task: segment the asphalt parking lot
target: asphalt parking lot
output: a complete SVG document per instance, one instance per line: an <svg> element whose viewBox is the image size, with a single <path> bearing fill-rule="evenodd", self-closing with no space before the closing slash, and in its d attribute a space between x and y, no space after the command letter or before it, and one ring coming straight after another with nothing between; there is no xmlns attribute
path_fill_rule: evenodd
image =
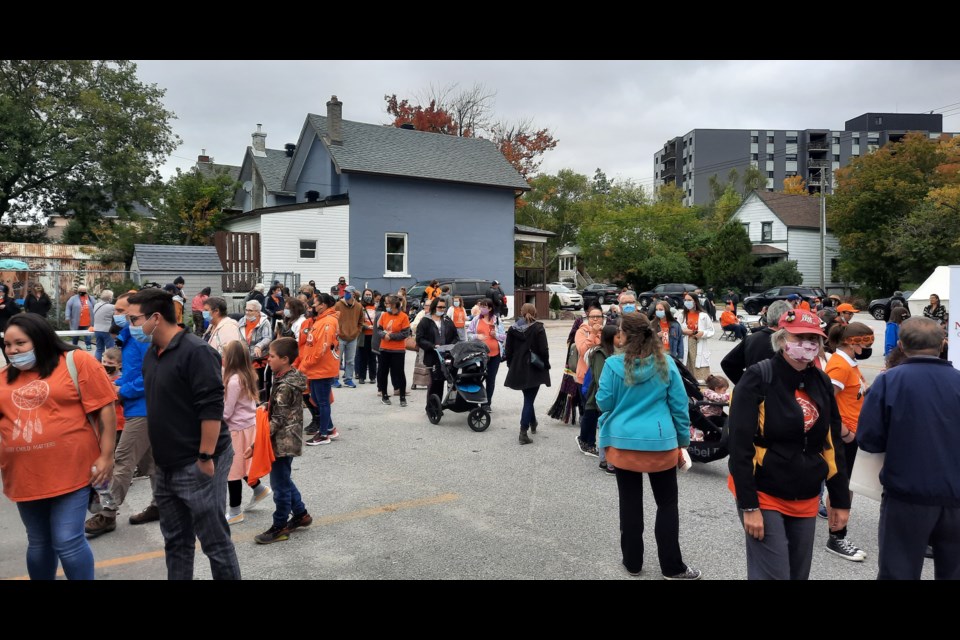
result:
<svg viewBox="0 0 960 640"><path fill-rule="evenodd" d="M342 437L330 445L310 447L294 462L294 478L314 519L313 527L293 533L289 541L260 547L252 539L271 525L272 501L265 501L232 530L244 579L631 579L620 566L616 480L598 469L598 459L581 455L575 443L578 428L551 420L545 413L556 397L570 321L547 321L554 386L542 389L536 403L540 426L532 445L520 446L517 441L522 394L501 386L508 370L501 366L491 427L481 434L469 430L465 414L446 413L439 425L431 425L424 414L425 390L413 390L408 408L380 405L372 384L336 390L333 417ZM726 460L695 467L680 477L681 545L686 563L702 569L704 580L745 579L744 540L733 500L726 486ZM137 478L122 508L117 530L91 541L97 563L97 579L164 579L163 541L157 523L131 527L125 519L149 502L149 482ZM865 563L852 563L826 553L827 522L819 520L811 579L872 579L876 577L878 503L856 496L849 525L849 537L868 554ZM25 577L26 535L14 504L0 499L0 578ZM648 487L645 506L647 552L641 579L660 579L653 537L654 507ZM878 344L873 357L862 365L869 381L877 377L882 361L882 347ZM713 339L712 369L719 374L719 360L736 344ZM196 577L209 579L209 564L197 549ZM860 313L857 318L875 328L882 344L882 323ZM408 382L413 370L414 354L406 354ZM932 577L932 565L928 560L923 577Z"/></svg>

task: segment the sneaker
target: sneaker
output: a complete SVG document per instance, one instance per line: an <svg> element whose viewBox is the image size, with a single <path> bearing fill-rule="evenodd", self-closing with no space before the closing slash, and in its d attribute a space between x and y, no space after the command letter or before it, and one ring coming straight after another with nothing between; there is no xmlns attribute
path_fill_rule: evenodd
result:
<svg viewBox="0 0 960 640"><path fill-rule="evenodd" d="M818 517L823 519L827 519L828 515L827 508L825 502L821 499L818 510Z"/></svg>
<svg viewBox="0 0 960 640"><path fill-rule="evenodd" d="M627 568L625 564L620 565L622 566L627 573L631 576L636 577L641 575L641 571L640 570L636 571L631 571Z"/></svg>
<svg viewBox="0 0 960 640"><path fill-rule="evenodd" d="M263 488L259 494L255 491L254 494L244 509L245 510L251 510L263 500L273 495L272 489L268 486L260 484Z"/></svg>
<svg viewBox="0 0 960 640"><path fill-rule="evenodd" d="M341 384L339 378L335 378L333 382L332 383L332 388L341 388Z"/></svg>
<svg viewBox="0 0 960 640"><path fill-rule="evenodd" d="M604 469L607 474L610 475L615 475L616 473L616 468L613 466L608 464Z"/></svg>
<svg viewBox="0 0 960 640"><path fill-rule="evenodd" d="M529 424L529 429L531 433L536 434L538 423L535 419Z"/></svg>
<svg viewBox="0 0 960 640"><path fill-rule="evenodd" d="M358 381L359 384L365 384L366 382L367 381L363 378L359 378Z"/></svg>
<svg viewBox="0 0 960 640"><path fill-rule="evenodd" d="M299 516L293 515L286 525L286 529L289 533L298 528L304 528L308 527L312 524L313 520L309 513L305 512Z"/></svg>
<svg viewBox="0 0 960 640"><path fill-rule="evenodd" d="M335 426L334 428L330 433L326 434L331 440L335 440L339 438L340 436L338 429Z"/></svg>
<svg viewBox="0 0 960 640"><path fill-rule="evenodd" d="M663 578L666 580L698 580L701 578L702 574L701 570L689 567L682 573L668 576L664 574Z"/></svg>
<svg viewBox="0 0 960 640"><path fill-rule="evenodd" d="M825 548L827 551L850 561L857 562L862 562L866 556L863 551L858 548L845 538L837 538L834 534L830 534Z"/></svg>
<svg viewBox="0 0 960 640"><path fill-rule="evenodd" d="M343 386L349 388L356 388L356 384L353 379L348 379L344 382Z"/></svg>
<svg viewBox="0 0 960 640"><path fill-rule="evenodd" d="M242 511L235 515L231 516L228 511L225 515L228 525L232 525L242 523L245 519L244 513Z"/></svg>
<svg viewBox="0 0 960 640"><path fill-rule="evenodd" d="M307 446L325 445L329 444L333 441L327 436L325 436L318 433L312 438L306 441Z"/></svg>
<svg viewBox="0 0 960 640"><path fill-rule="evenodd" d="M578 447L581 452L586 455L595 457L599 457L598 451L595 445L590 445L586 443L577 434L576 439Z"/></svg>
<svg viewBox="0 0 960 640"><path fill-rule="evenodd" d="M930 559L934 558L934 553L933 549L931 545L927 545L924 555L925 558L929 558Z"/></svg>
<svg viewBox="0 0 960 640"><path fill-rule="evenodd" d="M160 520L159 519L159 511L157 505L150 505L139 513L130 516L129 519L130 524L137 525Z"/></svg>
<svg viewBox="0 0 960 640"><path fill-rule="evenodd" d="M598 466L601 471L606 471L607 469L607 465L606 461L600 461Z"/></svg>
<svg viewBox="0 0 960 640"><path fill-rule="evenodd" d="M265 532L257 535L254 539L257 544L269 544L280 541L285 541L289 539L289 530L284 526L279 526L273 525Z"/></svg>
<svg viewBox="0 0 960 640"><path fill-rule="evenodd" d="M406 407L407 405L407 401L405 397L401 397L400 399L400 403L399 403L401 407Z"/></svg>
<svg viewBox="0 0 960 640"><path fill-rule="evenodd" d="M388 396L385 395L381 396L381 404L387 405L391 405L392 403L391 398Z"/></svg>
<svg viewBox="0 0 960 640"><path fill-rule="evenodd" d="M116 529L116 513L110 518L102 512L93 516L86 521L84 525L84 531L87 537L93 538Z"/></svg>
<svg viewBox="0 0 960 640"><path fill-rule="evenodd" d="M528 435L526 431L521 431L519 437L519 442L521 445L528 444L533 442L531 438Z"/></svg>
<svg viewBox="0 0 960 640"><path fill-rule="evenodd" d="M320 430L319 426L316 422L312 422L311 424L304 428L304 435L309 436L313 436L318 434Z"/></svg>

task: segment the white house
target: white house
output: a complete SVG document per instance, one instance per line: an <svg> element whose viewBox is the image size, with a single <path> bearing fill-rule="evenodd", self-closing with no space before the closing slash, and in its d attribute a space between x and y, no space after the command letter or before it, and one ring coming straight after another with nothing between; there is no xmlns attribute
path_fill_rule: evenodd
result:
<svg viewBox="0 0 960 640"><path fill-rule="evenodd" d="M782 260L795 260L803 279L803 286L820 286L820 203L818 197L754 191L748 196L732 217L744 225L753 246L752 251L762 265ZM833 275L837 267L840 244L828 228L825 239L825 273L826 289L843 288L842 284L835 281Z"/></svg>
<svg viewBox="0 0 960 640"><path fill-rule="evenodd" d="M558 252L558 280L561 282L570 283L575 288L577 288L578 276L577 264L580 248L575 245L567 245Z"/></svg>

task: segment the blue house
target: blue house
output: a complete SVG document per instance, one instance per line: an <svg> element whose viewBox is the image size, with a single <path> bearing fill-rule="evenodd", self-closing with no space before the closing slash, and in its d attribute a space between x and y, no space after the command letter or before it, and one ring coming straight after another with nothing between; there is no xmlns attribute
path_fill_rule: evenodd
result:
<svg viewBox="0 0 960 640"><path fill-rule="evenodd" d="M226 221L227 231L260 233L262 272L300 272L302 283L314 279L323 291L344 275L352 285L391 292L420 280L451 277L477 277L500 281L506 294L514 293L514 198L530 187L490 141L342 120L342 104L334 95L327 104L327 116L308 114L296 146L283 151L249 148L240 173L246 191L237 195L242 212ZM286 169L280 181L275 180L280 165Z"/></svg>

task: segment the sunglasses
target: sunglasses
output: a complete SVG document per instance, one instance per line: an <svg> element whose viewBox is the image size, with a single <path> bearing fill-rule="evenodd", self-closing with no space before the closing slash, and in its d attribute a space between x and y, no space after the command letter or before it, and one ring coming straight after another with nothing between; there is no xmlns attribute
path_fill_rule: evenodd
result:
<svg viewBox="0 0 960 640"><path fill-rule="evenodd" d="M844 344L848 344L857 346L870 347L874 342L876 338L872 335L864 335L862 336L856 336L848 337L843 340Z"/></svg>

